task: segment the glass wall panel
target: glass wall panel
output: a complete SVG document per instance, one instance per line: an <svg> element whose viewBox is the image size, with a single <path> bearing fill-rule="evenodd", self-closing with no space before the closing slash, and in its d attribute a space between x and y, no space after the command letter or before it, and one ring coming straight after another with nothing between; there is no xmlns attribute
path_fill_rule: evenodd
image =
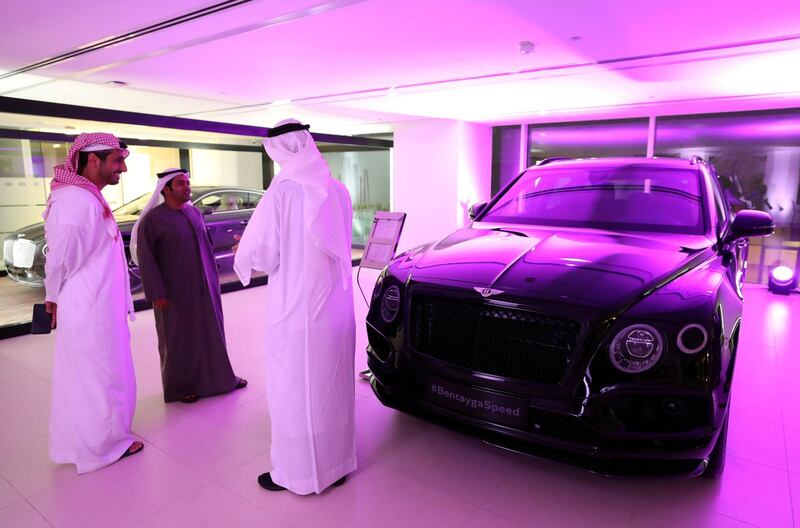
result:
<svg viewBox="0 0 800 528"><path fill-rule="evenodd" d="M492 173L491 190L493 196L495 194L520 173L520 138L522 126L518 125L511 126L493 127L492 159Z"/></svg>
<svg viewBox="0 0 800 528"><path fill-rule="evenodd" d="M248 152L205 149L190 149L190 156L192 182L196 185L224 185L245 187L260 190L264 190L263 177L262 156L260 151Z"/></svg>
<svg viewBox="0 0 800 528"><path fill-rule="evenodd" d="M647 146L649 119L627 119L623 120L569 123L529 125L529 166L549 157L585 158L594 157L643 156L647 155Z"/></svg>
<svg viewBox="0 0 800 528"><path fill-rule="evenodd" d="M386 149L373 149L324 144L318 144L319 148L330 168L332 176L343 183L350 193L353 205L353 246L363 247L367 240L376 210L388 211L390 207L390 151Z"/></svg>
<svg viewBox="0 0 800 528"><path fill-rule="evenodd" d="M43 276L46 253L41 215L46 204L54 167L64 161L74 136L80 132L99 130L113 133L127 142L130 153L126 161L127 168L118 185L105 187L102 192L112 208L126 244L133 224L155 187L157 173L172 167L188 168L192 175L193 202L202 210L215 252L221 282L239 284L232 270L234 234L241 233L271 180L276 168L263 151L260 137L93 121L0 113L0 257L0 328L31 321L31 305L44 300ZM318 143L335 177L347 186L353 201L353 242L356 247L365 243L375 211L390 209L390 149L331 143ZM127 254L134 300L143 298L140 275ZM15 259L15 248L20 240L34 247L34 263Z"/></svg>
<svg viewBox="0 0 800 528"><path fill-rule="evenodd" d="M769 212L776 222L776 234L765 239L751 239L746 280L750 282L766 282L769 270L780 264L794 267L797 250L800 245L800 212L797 205L800 197L800 110L789 110L713 115L695 115L657 118L655 152L657 156L686 158L698 155L711 162L718 172L729 202L734 210L753 208Z"/></svg>
<svg viewBox="0 0 800 528"><path fill-rule="evenodd" d="M234 234L241 233L271 180L276 168L262 150L260 137L79 120L0 113L0 166L0 273L0 328L30 321L32 304L44 300L43 280L45 256L42 218L54 167L64 161L74 135L83 131L108 131L127 141L131 153L126 162L127 168L118 185L105 187L102 191L112 208L126 243L133 223L155 187L157 173L172 167L184 167L191 171L195 204L202 209L223 283L238 283L232 269ZM355 246L364 245L376 210L388 210L390 206L390 149L331 143L318 143L335 177L346 185L351 194L354 208L353 241ZM34 263L15 261L15 246L23 239L36 247ZM129 263L134 300L143 298L138 270Z"/></svg>
<svg viewBox="0 0 800 528"><path fill-rule="evenodd" d="M8 234L31 224L40 222L54 165L61 162L69 145L48 142L32 141L24 139L0 139L0 244L5 252L5 239ZM2 260L0 270L5 270L5 259ZM56 161L59 155L63 157L61 161Z"/></svg>

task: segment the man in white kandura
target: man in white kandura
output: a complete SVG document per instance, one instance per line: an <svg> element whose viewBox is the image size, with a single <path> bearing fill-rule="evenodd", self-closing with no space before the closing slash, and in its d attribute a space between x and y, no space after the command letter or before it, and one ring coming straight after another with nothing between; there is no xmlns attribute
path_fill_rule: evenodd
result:
<svg viewBox="0 0 800 528"><path fill-rule="evenodd" d="M53 463L75 463L78 473L85 473L108 465L121 458L141 451L144 444L135 440L130 431L136 400L135 378L131 355L129 330L126 317L133 314L128 271L121 234L108 204L100 192L106 185L116 185L127 168L125 162L128 152L126 145L109 133L80 134L73 143L65 163L56 167L44 215L48 251L45 265L46 309L52 316L52 327L57 328L54 358L49 453Z"/></svg>
<svg viewBox="0 0 800 528"><path fill-rule="evenodd" d="M356 469L354 422L354 364L355 330L352 286L351 241L352 205L347 189L333 178L305 125L288 119L270 130L264 144L267 153L281 168L258 205L241 239L235 258L234 268L243 284L248 285L252 270L261 270L269 276L266 323L267 396L271 422L271 471L260 476L257 481L263 488L274 491L286 489L301 495L321 492L328 487L343 484L347 474Z"/></svg>

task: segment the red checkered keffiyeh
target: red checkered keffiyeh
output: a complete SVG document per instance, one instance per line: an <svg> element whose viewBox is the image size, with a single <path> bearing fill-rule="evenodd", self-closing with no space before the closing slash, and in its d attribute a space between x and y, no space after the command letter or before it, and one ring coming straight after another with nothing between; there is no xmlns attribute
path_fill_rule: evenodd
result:
<svg viewBox="0 0 800 528"><path fill-rule="evenodd" d="M98 145L106 146L110 149L121 149L119 139L112 134L102 133L83 133L76 137L71 147L68 155L64 163L55 167L54 171L55 175L51 185L51 192L68 185L78 186L90 192L96 197L103 207L105 217L111 216L111 211L107 202L98 189L91 181L77 173L78 167L78 160L80 151L88 147Z"/></svg>

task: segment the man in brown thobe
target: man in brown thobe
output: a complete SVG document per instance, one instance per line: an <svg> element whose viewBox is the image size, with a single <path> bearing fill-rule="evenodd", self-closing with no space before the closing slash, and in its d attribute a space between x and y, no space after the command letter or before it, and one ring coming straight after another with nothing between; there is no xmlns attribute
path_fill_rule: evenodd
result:
<svg viewBox="0 0 800 528"><path fill-rule="evenodd" d="M213 251L202 215L191 203L191 190L188 171L180 169L171 169L158 174L159 179L156 191L140 216L132 235L131 252L136 255L142 278L146 298L153 303L161 363L164 398L166 402L177 401L192 403L203 397L223 393L246 386L246 380L235 376L227 354L218 274ZM156 204L163 198L164 203Z"/></svg>

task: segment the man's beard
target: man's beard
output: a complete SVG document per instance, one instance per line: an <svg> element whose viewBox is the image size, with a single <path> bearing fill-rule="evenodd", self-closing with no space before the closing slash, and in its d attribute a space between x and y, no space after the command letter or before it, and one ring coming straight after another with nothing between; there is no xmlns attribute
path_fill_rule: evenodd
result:
<svg viewBox="0 0 800 528"><path fill-rule="evenodd" d="M106 169L102 164L98 171L102 181L103 181L108 185L115 185L119 183L121 174L115 176L115 171L111 169Z"/></svg>
<svg viewBox="0 0 800 528"><path fill-rule="evenodd" d="M177 192L173 191L171 194L174 200L181 203L185 203L191 200L191 195L186 196L181 192Z"/></svg>

